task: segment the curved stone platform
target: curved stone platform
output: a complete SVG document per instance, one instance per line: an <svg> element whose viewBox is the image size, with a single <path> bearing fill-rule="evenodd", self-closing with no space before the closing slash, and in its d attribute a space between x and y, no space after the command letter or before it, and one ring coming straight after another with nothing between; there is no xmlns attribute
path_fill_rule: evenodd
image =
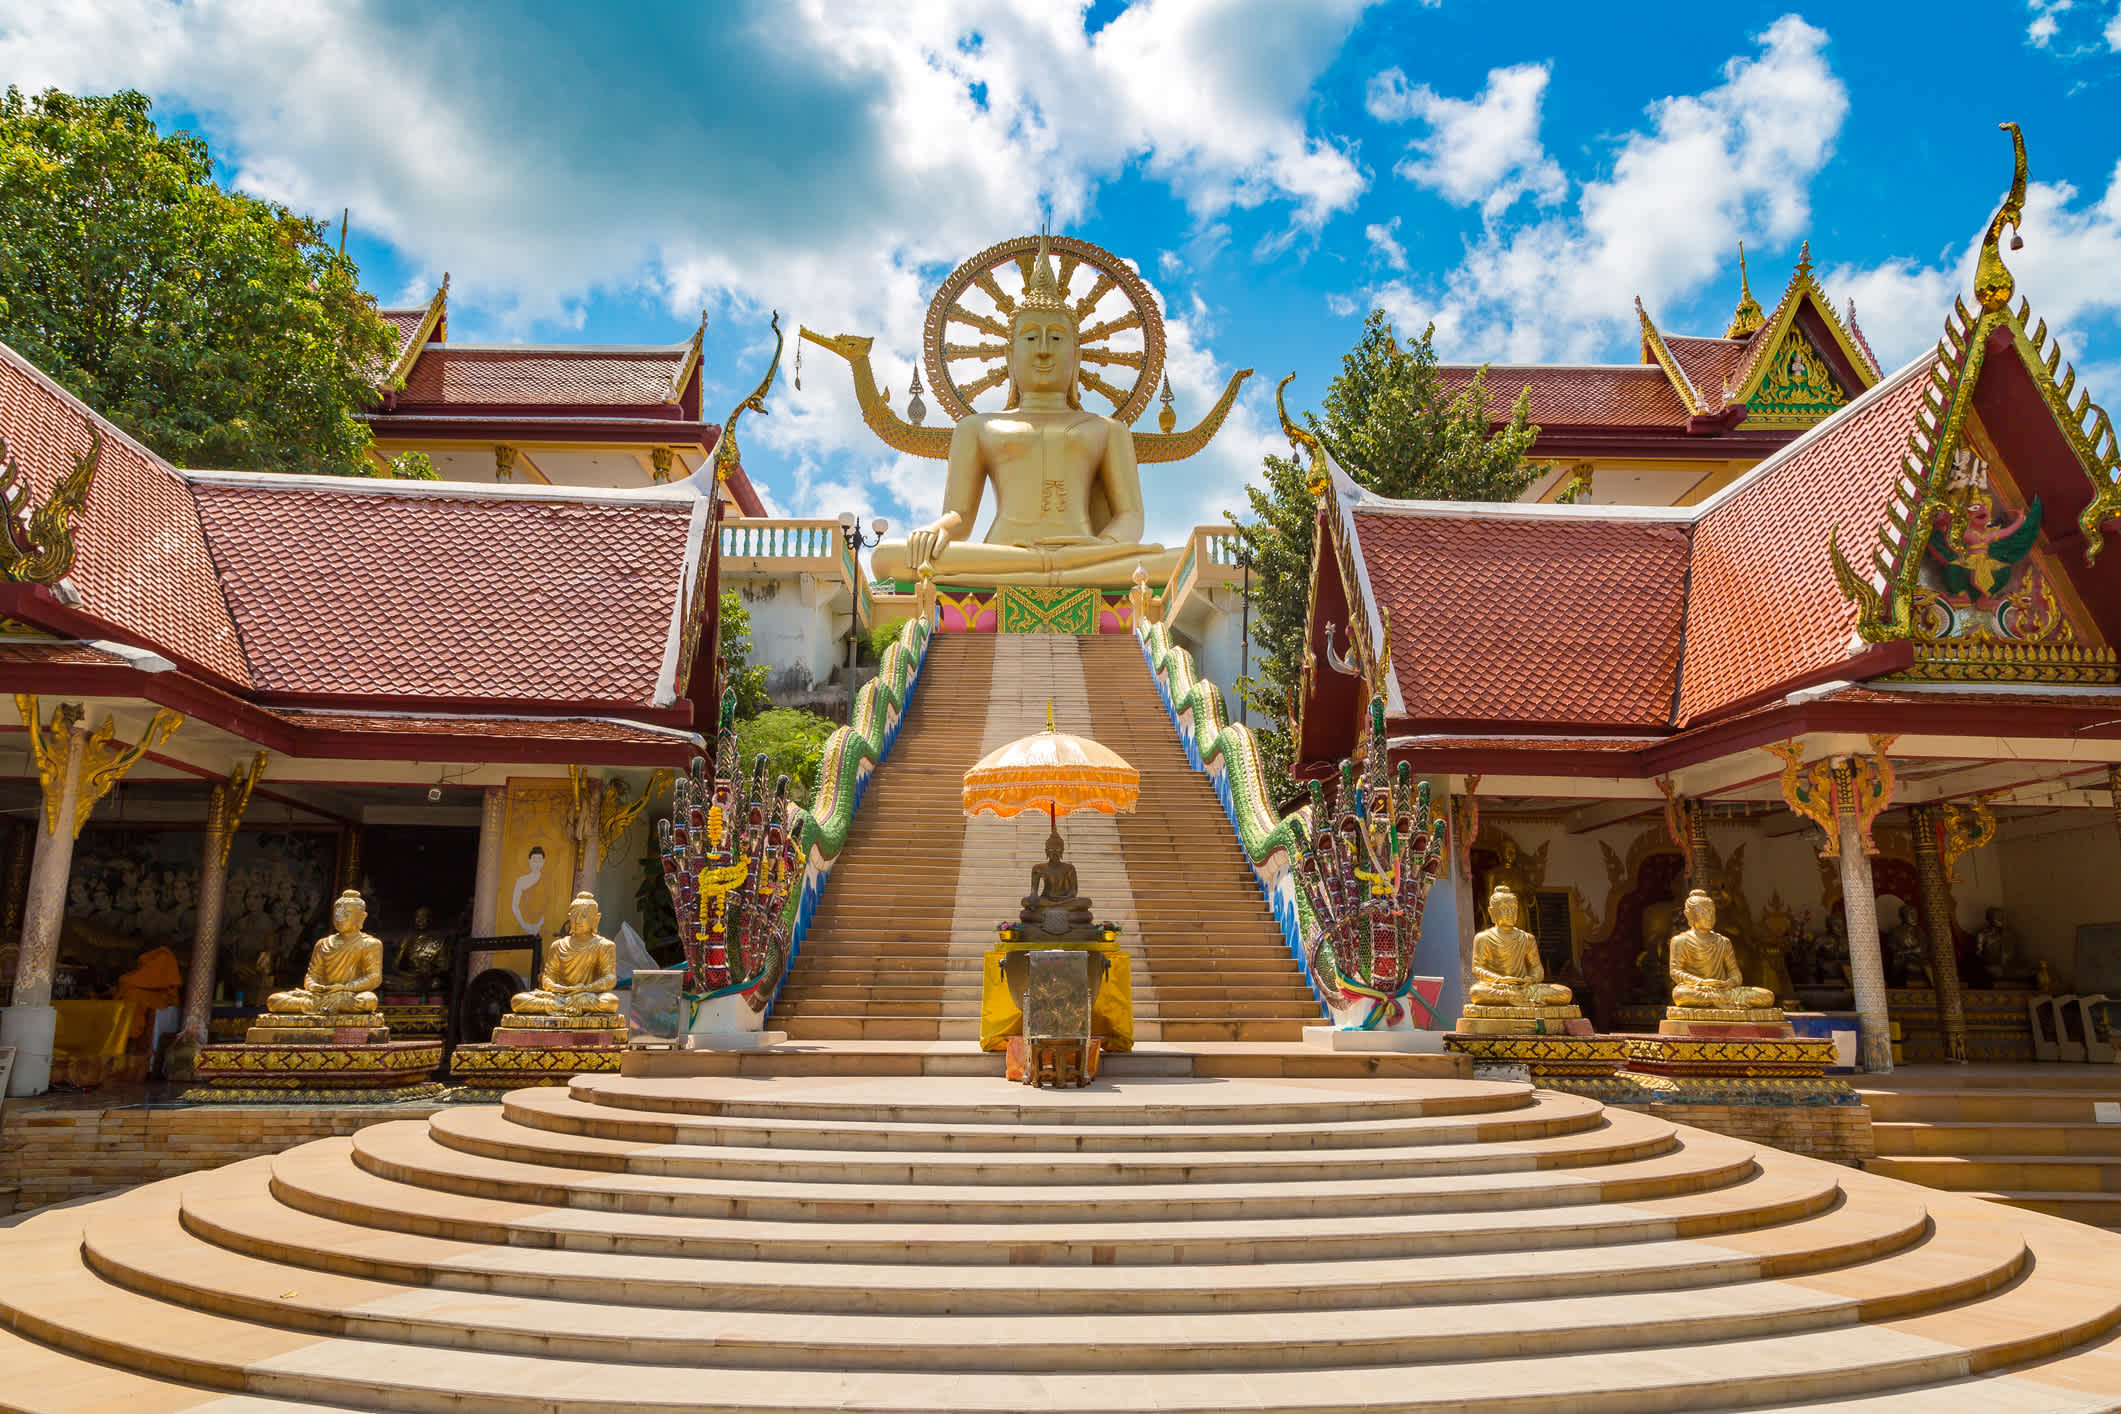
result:
<svg viewBox="0 0 2121 1414"><path fill-rule="evenodd" d="M1851 1171L1524 1085L1463 1081L1142 1079L1047 1093L984 1078L593 1078L331 1140L13 1221L0 1239L0 1408L41 1413L305 1408L543 1414L630 1410L1420 1410L1616 1411L1769 1407L2056 1414L2121 1405L2121 1236Z"/></svg>

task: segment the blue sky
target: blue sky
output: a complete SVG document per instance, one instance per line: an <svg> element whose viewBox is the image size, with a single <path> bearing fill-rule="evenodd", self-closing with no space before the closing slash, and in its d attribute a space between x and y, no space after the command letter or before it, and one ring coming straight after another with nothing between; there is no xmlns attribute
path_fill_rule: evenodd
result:
<svg viewBox="0 0 2121 1414"><path fill-rule="evenodd" d="M1135 261L1165 302L1181 419L1191 423L1235 367L1257 368L1247 399L1209 454L1144 472L1153 532L1170 539L1236 501L1272 436L1271 383L1292 370L1299 402L1315 401L1373 304L1410 327L1432 318L1449 359L1632 360L1637 295L1666 329L1718 334L1736 295L1736 241L1746 240L1757 294L1771 303L1806 237L1831 294L1858 302L1860 322L1889 365L1932 344L2010 172L2003 118L2025 126L2035 187L2014 269L2108 405L2121 404L2121 0L1685 7L1275 0L1004 5L958 0L800 0L708 6L285 4L275 0L14 0L0 16L0 75L25 87L142 88L166 121L205 132L237 185L322 215L352 207L351 248L385 302L413 301L452 271L452 337L543 342L676 342L706 309L710 417L757 379L769 308L823 330L875 334L880 375L902 397L929 294L958 259L1047 219ZM842 367L806 356L802 392L784 380L744 448L755 481L788 513L874 511L903 525L934 513L941 466L893 456L861 428Z"/></svg>

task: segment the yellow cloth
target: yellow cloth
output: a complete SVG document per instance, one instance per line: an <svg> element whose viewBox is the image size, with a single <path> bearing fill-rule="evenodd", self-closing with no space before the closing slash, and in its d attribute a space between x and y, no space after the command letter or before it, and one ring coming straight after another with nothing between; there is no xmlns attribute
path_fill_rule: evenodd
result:
<svg viewBox="0 0 2121 1414"><path fill-rule="evenodd" d="M1092 1035L1101 1039L1105 1051L1130 1051L1134 1041L1130 959L1120 943L1027 941L993 947L985 953L980 1034L981 1050L998 1052L1006 1049L1009 1037L1022 1034L1024 1022L1022 1011L1010 991L1002 971L1002 961L1009 952L1039 949L1078 949L1103 953L1109 965L1092 1006Z"/></svg>
<svg viewBox="0 0 2121 1414"><path fill-rule="evenodd" d="M139 1005L131 999L113 1001L65 1000L53 1003L57 1013L53 1052L60 1056L95 1058L114 1061L123 1059Z"/></svg>
<svg viewBox="0 0 2121 1414"><path fill-rule="evenodd" d="M181 1002L184 982L183 974L174 953L168 947L157 947L141 955L133 969L120 977L115 990L118 999L135 1001L139 1008L133 1029L134 1035L144 1032L153 1013Z"/></svg>

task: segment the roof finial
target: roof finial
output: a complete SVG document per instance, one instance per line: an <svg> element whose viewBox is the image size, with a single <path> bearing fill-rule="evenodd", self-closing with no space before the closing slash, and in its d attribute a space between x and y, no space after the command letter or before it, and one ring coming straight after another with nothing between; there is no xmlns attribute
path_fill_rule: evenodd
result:
<svg viewBox="0 0 2121 1414"><path fill-rule="evenodd" d="M2017 250L2023 247L2022 235L2018 234L2022 217L2027 181L2027 162L2022 132L2015 122L2004 122L1998 126L2011 134L2014 148L2014 173L2010 191L1989 224L1983 238L1975 277L1974 292L1983 311L1997 311L2007 307L2015 289L2014 279L2001 257L2000 242L2003 227L2007 224L2013 233L2010 249Z"/></svg>
<svg viewBox="0 0 2121 1414"><path fill-rule="evenodd" d="M1017 308L1023 311L1060 312L1073 314L1060 289L1051 258L1050 235L1042 229L1035 264Z"/></svg>
<svg viewBox="0 0 2121 1414"><path fill-rule="evenodd" d="M1749 337L1765 323L1765 314L1750 290L1749 276L1743 242L1738 244L1741 273L1741 298L1729 323L1724 337L1728 339L1741 339Z"/></svg>

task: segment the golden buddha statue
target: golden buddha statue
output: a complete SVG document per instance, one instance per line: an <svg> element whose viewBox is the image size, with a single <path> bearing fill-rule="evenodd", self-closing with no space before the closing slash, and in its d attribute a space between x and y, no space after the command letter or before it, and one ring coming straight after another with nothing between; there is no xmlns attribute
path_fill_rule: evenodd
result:
<svg viewBox="0 0 2121 1414"><path fill-rule="evenodd" d="M379 1010L376 989L383 980L382 941L362 929L368 912L359 891L348 889L334 903L332 915L335 932L315 943L300 988L271 994L267 1000L267 1011L278 1016L372 1016Z"/></svg>
<svg viewBox="0 0 2121 1414"><path fill-rule="evenodd" d="M1520 911L1517 893L1506 887L1496 887L1488 900L1488 911L1494 925L1474 936L1472 965L1475 981L1467 996L1475 1006L1568 1006L1573 996L1567 986L1546 982L1536 936L1516 926Z"/></svg>
<svg viewBox="0 0 2121 1414"><path fill-rule="evenodd" d="M1716 903L1710 894L1697 888L1687 896L1683 909L1690 929L1670 937L1668 951L1674 1013L1683 1008L1706 1008L1722 1010L1765 1010L1775 1008L1776 996L1768 989L1745 985L1730 938L1714 930Z"/></svg>
<svg viewBox="0 0 2121 1414"><path fill-rule="evenodd" d="M413 932L402 941L397 950L391 971L394 984L405 990L425 995L439 990L449 967L448 949L442 938L431 930L431 909L422 905L414 910Z"/></svg>
<svg viewBox="0 0 2121 1414"><path fill-rule="evenodd" d="M1063 841L1055 831L1049 834L1045 847L1046 860L1032 868L1032 892L1021 900L1020 922L1037 925L1052 933L1091 926L1092 920L1092 901L1078 894L1078 875L1074 866L1063 859ZM1062 911L1066 929L1053 929L1047 922L1055 910Z"/></svg>
<svg viewBox="0 0 2121 1414"><path fill-rule="evenodd" d="M1145 514L1132 433L1124 422L1081 407L1079 317L1060 287L1044 237L1024 295L1010 313L1007 365L1010 395L1004 411L967 414L951 433L942 515L901 542L885 541L872 554L872 570L877 579L912 580L926 563L940 581L974 588L1007 584L1124 586L1139 564L1151 583L1161 584L1177 566L1178 552L1142 542ZM971 540L986 486L992 482L998 510L982 541Z"/></svg>
<svg viewBox="0 0 2121 1414"><path fill-rule="evenodd" d="M592 894L577 893L567 912L567 933L547 944L536 989L515 995L510 1005L513 1017L535 1016L590 1020L613 1016L618 1012L616 951L614 942L596 932L601 913Z"/></svg>

